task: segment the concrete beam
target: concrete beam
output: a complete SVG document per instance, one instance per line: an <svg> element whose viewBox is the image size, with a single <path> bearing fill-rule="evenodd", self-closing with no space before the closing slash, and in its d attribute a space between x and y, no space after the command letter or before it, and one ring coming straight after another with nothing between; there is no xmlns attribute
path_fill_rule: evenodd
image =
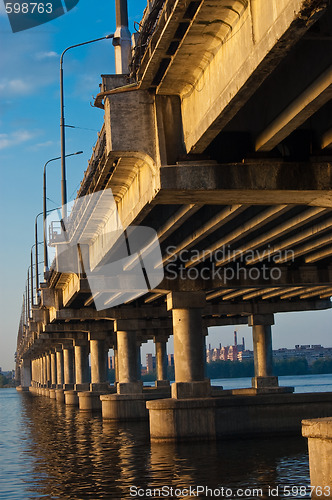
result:
<svg viewBox="0 0 332 500"><path fill-rule="evenodd" d="M259 289L264 288L284 288L302 286L300 287L317 286L330 286L332 279L332 267L322 268L307 265L298 268L268 266L265 270L257 273L251 278L250 269L240 265L233 273L231 268L222 268L210 275L210 279L205 273L204 278L200 275L199 270L195 271L195 275L189 270L187 275L182 274L175 279L166 276L162 282L154 290L154 292L165 291L181 292L210 291L214 289L228 288L241 289L255 288ZM271 273L270 267L274 269Z"/></svg>
<svg viewBox="0 0 332 500"><path fill-rule="evenodd" d="M324 149L332 149L332 128L331 128L323 134L321 142L321 148Z"/></svg>
<svg viewBox="0 0 332 500"><path fill-rule="evenodd" d="M284 110L257 138L255 147L256 151L265 152L272 151L276 146L309 118L332 98L332 66L331 66Z"/></svg>
<svg viewBox="0 0 332 500"><path fill-rule="evenodd" d="M156 198L156 202L163 204L193 203L224 205L248 204L253 205L272 205L289 204L308 205L332 208L332 171L330 162L312 163L292 163L264 160L258 161L254 163L218 164L207 163L201 166L194 162L187 162L174 166L161 167L160 172L161 189Z"/></svg>

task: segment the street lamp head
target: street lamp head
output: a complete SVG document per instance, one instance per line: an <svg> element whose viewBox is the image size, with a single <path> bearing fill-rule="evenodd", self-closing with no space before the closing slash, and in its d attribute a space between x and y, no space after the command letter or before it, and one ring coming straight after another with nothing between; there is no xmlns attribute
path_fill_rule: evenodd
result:
<svg viewBox="0 0 332 500"><path fill-rule="evenodd" d="M77 155L83 154L83 151L79 151L74 154Z"/></svg>
<svg viewBox="0 0 332 500"><path fill-rule="evenodd" d="M114 34L110 34L106 36L105 39L110 39L114 38Z"/></svg>

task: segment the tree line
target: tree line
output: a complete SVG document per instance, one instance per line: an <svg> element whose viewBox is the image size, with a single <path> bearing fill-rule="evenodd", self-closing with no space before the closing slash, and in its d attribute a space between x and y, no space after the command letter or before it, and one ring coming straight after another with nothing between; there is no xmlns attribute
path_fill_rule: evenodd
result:
<svg viewBox="0 0 332 500"><path fill-rule="evenodd" d="M15 382L10 378L6 377L2 374L0 374L0 388L16 387L15 386Z"/></svg>
<svg viewBox="0 0 332 500"><path fill-rule="evenodd" d="M274 360L273 374L276 376L293 376L300 375L323 374L332 374L332 358L324 358L316 360L310 365L305 357L294 358L279 360ZM240 362L227 360L229 361L217 361L211 362L206 365L206 376L211 379L228 378L233 378L254 377L254 360L248 360ZM153 372L142 376L143 382L152 382L156 380L156 373ZM175 380L174 366L168 368L167 378L170 380ZM109 380L112 384L115 379L114 370L109 370Z"/></svg>

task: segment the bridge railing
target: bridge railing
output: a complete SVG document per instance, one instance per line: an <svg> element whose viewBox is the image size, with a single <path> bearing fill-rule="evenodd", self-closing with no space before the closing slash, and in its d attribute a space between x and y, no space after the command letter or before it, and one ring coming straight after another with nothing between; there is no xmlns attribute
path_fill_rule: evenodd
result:
<svg viewBox="0 0 332 500"><path fill-rule="evenodd" d="M139 26L138 36L136 40L136 44L133 50L133 55L130 67L131 78L136 78L141 61L149 45L152 36L155 31L156 27L160 21L162 12L164 8L165 4L174 4L176 0L148 0L146 8Z"/></svg>

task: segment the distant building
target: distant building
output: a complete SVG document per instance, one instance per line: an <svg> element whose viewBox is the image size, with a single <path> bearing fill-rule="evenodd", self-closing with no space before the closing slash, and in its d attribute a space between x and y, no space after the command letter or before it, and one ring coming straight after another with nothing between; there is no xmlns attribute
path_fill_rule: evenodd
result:
<svg viewBox="0 0 332 500"><path fill-rule="evenodd" d="M150 353L146 354L146 367L147 373L152 373L155 371L156 367L156 360L154 356Z"/></svg>
<svg viewBox="0 0 332 500"><path fill-rule="evenodd" d="M234 361L240 360L239 359L239 353L245 350L245 342L243 337L242 340L242 344L238 345L237 331L234 331L234 345L230 346L223 346L219 343L219 348L215 348L211 349L211 344L209 344L209 348L206 351L206 362L209 363L216 361L225 361L229 360ZM240 359L242 359L241 355Z"/></svg>
<svg viewBox="0 0 332 500"><path fill-rule="evenodd" d="M245 361L249 361L254 359L254 355L253 351L247 350L240 350L242 351L238 352L237 358L239 362Z"/></svg>
<svg viewBox="0 0 332 500"><path fill-rule="evenodd" d="M228 357L228 347L223 346L220 350L220 358L218 358L222 361L227 361Z"/></svg>
<svg viewBox="0 0 332 500"><path fill-rule="evenodd" d="M168 354L168 366L174 366L174 354Z"/></svg>
<svg viewBox="0 0 332 500"><path fill-rule="evenodd" d="M108 369L111 370L115 370L115 358L114 356L110 356L108 359Z"/></svg>
<svg viewBox="0 0 332 500"><path fill-rule="evenodd" d="M281 348L273 351L273 355L274 359L279 360L285 360L295 358L305 358L310 365L315 361L319 359L332 358L332 347L326 348L320 345L295 345L294 349Z"/></svg>
<svg viewBox="0 0 332 500"><path fill-rule="evenodd" d="M229 346L228 350L228 354L227 359L231 361L237 361L238 357L238 350L237 345L232 345L234 346Z"/></svg>

